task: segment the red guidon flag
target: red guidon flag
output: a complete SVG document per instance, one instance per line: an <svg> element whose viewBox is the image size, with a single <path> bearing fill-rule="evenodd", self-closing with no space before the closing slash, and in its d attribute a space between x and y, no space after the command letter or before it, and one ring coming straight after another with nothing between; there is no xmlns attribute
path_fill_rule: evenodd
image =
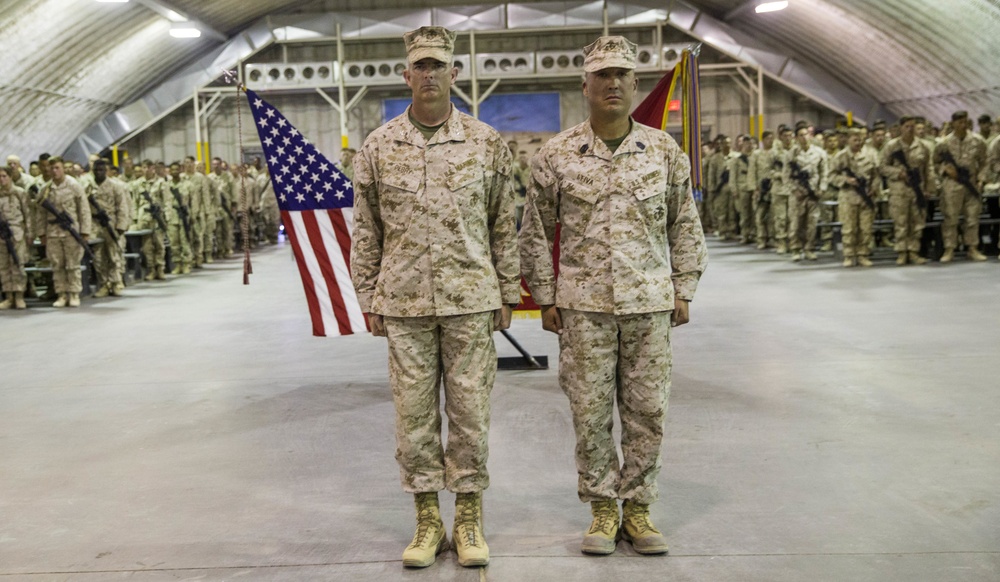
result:
<svg viewBox="0 0 1000 582"><path fill-rule="evenodd" d="M338 336L368 331L366 316L362 313L350 275L350 255L354 192L351 182L321 153L276 109L247 88L246 93L261 142L287 235L291 243L303 284L313 327L313 336Z"/></svg>

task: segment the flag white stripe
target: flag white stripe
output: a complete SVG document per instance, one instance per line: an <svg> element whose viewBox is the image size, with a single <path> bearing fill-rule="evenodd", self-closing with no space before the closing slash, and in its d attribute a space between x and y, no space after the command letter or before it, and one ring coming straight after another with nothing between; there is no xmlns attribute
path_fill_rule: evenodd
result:
<svg viewBox="0 0 1000 582"><path fill-rule="evenodd" d="M323 325L327 336L341 336L340 329L335 317L333 307L328 288L317 258L312 247L307 229L302 218L302 213L298 211L293 211L288 213L292 221L292 227L295 231L296 238L300 243L300 250L308 271L312 280L319 305Z"/></svg>
<svg viewBox="0 0 1000 582"><path fill-rule="evenodd" d="M357 332L363 332L367 331L363 315L360 308L348 267L344 260L343 251L340 245L329 213L324 211L316 214L317 220L325 247L335 274L336 281L345 305L352 331Z"/></svg>

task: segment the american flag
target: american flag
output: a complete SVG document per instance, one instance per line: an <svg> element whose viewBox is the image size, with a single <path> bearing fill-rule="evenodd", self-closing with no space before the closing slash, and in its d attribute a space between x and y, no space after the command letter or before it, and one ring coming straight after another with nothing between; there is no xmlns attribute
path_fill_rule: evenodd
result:
<svg viewBox="0 0 1000 582"><path fill-rule="evenodd" d="M287 235L291 243L304 287L313 327L313 336L347 335L368 330L366 317L362 312L352 283L349 269L354 195L352 184L342 172L321 153L274 107L259 97L254 91L247 89L246 93L261 142Z"/></svg>

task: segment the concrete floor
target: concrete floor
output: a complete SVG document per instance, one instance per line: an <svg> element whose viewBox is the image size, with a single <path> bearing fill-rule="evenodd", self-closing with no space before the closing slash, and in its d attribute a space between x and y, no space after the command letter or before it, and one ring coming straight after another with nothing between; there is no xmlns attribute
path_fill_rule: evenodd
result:
<svg viewBox="0 0 1000 582"><path fill-rule="evenodd" d="M843 270L830 259L802 266L732 245L713 243L711 264L692 309L693 323L675 332L675 375L660 484L664 496L652 513L672 543L670 557L638 557L625 542L610 558L580 555L578 538L589 523L588 508L576 500L572 431L567 402L557 386L556 372L502 372L494 391L490 465L493 483L486 495L486 521L493 562L484 570L462 569L450 552L425 571L404 571L399 555L413 534L412 500L399 491L383 340L372 337L313 339L294 262L286 246L257 253L250 287L241 286L241 261L218 263L189 277L131 287L126 298L89 300L79 310L34 309L0 316L0 581L324 580L587 581L626 579L686 581L1000 581L1000 264L966 264ZM538 320L519 320L512 331L535 354L558 355L555 337L541 331ZM453 495L444 494L446 521L451 524Z"/></svg>

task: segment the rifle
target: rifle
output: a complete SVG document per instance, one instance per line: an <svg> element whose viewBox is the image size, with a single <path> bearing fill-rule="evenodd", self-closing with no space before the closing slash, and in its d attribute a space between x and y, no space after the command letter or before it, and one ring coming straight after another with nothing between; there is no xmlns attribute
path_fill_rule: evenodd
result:
<svg viewBox="0 0 1000 582"><path fill-rule="evenodd" d="M772 178L765 178L761 180L760 187L760 193L759 204L770 205L771 201L770 194L773 185Z"/></svg>
<svg viewBox="0 0 1000 582"><path fill-rule="evenodd" d="M175 206L181 219L185 233L189 240L191 236L191 226L189 210L187 206L183 204L181 195L179 191L176 187L171 186L170 190L177 204Z"/></svg>
<svg viewBox="0 0 1000 582"><path fill-rule="evenodd" d="M891 160L895 160L903 166L907 176L906 182L914 191L916 196L916 200L919 208L924 209L927 207L927 202L926 197L920 185L920 176L919 171L915 168L911 168L907 160L904 152L900 149L893 152L890 157Z"/></svg>
<svg viewBox="0 0 1000 582"><path fill-rule="evenodd" d="M118 244L120 236L111 224L111 219L107 213L99 204L96 199L95 195L91 193L88 196L88 201L95 212L94 216L95 216L98 222L111 236L111 240Z"/></svg>
<svg viewBox="0 0 1000 582"><path fill-rule="evenodd" d="M162 214L162 208L153 201L148 191L143 191L141 195L149 204L148 210L151 215L164 233L168 232L167 226Z"/></svg>
<svg viewBox="0 0 1000 582"><path fill-rule="evenodd" d="M230 220L234 222L236 221L236 217L233 214L226 201L223 199L221 203L221 207Z"/></svg>
<svg viewBox="0 0 1000 582"><path fill-rule="evenodd" d="M875 209L875 204L868 191L868 183L865 178L857 176L850 167L845 167L843 173L848 177L856 180L857 184L854 188L867 206L873 210Z"/></svg>
<svg viewBox="0 0 1000 582"><path fill-rule="evenodd" d="M13 233L10 224L0 210L0 238L2 238L13 263L16 268L20 268L21 265L17 253Z"/></svg>
<svg viewBox="0 0 1000 582"><path fill-rule="evenodd" d="M819 198L813 189L810 183L810 176L808 172L802 169L796 160L789 160L789 167L791 171L790 177L794 180L799 183L800 187L806 191L806 197L814 201L819 202Z"/></svg>
<svg viewBox="0 0 1000 582"><path fill-rule="evenodd" d="M714 194L719 194L724 187L729 183L730 179L730 173L728 169L725 169L720 176L720 182L718 186L715 190Z"/></svg>
<svg viewBox="0 0 1000 582"><path fill-rule="evenodd" d="M59 211L56 209L51 200L45 198L39 203L43 208L55 217L50 223L58 226L72 236L76 241L84 250L84 255L91 260L95 260L94 254L87 243L73 226L74 220L65 210Z"/></svg>
<svg viewBox="0 0 1000 582"><path fill-rule="evenodd" d="M937 148L941 150L938 156L942 162L953 165L957 171L957 181L963 186L972 194L977 198L981 197L981 194L976 186L972 182L970 173L968 169L958 164L952 155L951 152L944 148Z"/></svg>

